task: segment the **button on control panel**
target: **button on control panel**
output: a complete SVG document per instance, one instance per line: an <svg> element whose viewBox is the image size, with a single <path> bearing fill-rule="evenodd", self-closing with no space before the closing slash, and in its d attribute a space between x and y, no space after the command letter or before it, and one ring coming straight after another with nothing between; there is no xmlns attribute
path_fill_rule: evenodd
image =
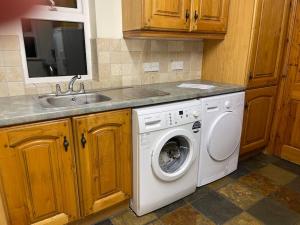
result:
<svg viewBox="0 0 300 225"><path fill-rule="evenodd" d="M195 107L196 108L184 109L169 112L166 114L166 118L168 126L174 126L192 122L196 121L200 119L200 107L197 108Z"/></svg>

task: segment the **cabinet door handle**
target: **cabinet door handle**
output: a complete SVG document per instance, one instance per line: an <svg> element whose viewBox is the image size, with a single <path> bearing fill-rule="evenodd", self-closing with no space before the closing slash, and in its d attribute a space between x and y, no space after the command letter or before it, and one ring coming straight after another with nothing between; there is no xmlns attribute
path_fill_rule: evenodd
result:
<svg viewBox="0 0 300 225"><path fill-rule="evenodd" d="M195 10L194 16L195 22L198 20L199 16L197 12L197 10Z"/></svg>
<svg viewBox="0 0 300 225"><path fill-rule="evenodd" d="M66 152L68 151L69 143L66 136L64 136L64 140L63 144Z"/></svg>
<svg viewBox="0 0 300 225"><path fill-rule="evenodd" d="M186 17L186 21L187 23L190 17L190 13L188 9L186 11L185 19Z"/></svg>
<svg viewBox="0 0 300 225"><path fill-rule="evenodd" d="M253 78L253 72L251 70L249 73L249 80L252 80Z"/></svg>
<svg viewBox="0 0 300 225"><path fill-rule="evenodd" d="M85 146L87 142L86 138L85 137L83 132L82 135L81 140L82 148L85 148Z"/></svg>

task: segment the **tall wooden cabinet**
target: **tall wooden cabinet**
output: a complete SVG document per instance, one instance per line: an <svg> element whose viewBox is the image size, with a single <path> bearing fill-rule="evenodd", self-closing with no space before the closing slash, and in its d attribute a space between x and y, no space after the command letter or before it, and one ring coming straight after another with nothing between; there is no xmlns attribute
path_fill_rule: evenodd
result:
<svg viewBox="0 0 300 225"><path fill-rule="evenodd" d="M80 191L82 202L82 211L84 215L88 215L110 207L130 198L131 194L131 115L130 110L124 110L79 117L74 118L74 122L78 160L79 158L78 166L80 185Z"/></svg>
<svg viewBox="0 0 300 225"><path fill-rule="evenodd" d="M79 218L79 211L77 193L77 187L74 151L72 137L71 124L69 120L59 120L59 121L9 128L0 130L0 138L1 142L0 149L0 172L3 196L2 197L7 210L7 216L9 224L14 225L27 225L37 223L41 225L46 224L64 224Z"/></svg>
<svg viewBox="0 0 300 225"><path fill-rule="evenodd" d="M204 38L211 39L223 39L227 29L228 13L230 0L122 0L123 18L123 32L125 38L152 38L161 39L165 38L174 39L200 39Z"/></svg>
<svg viewBox="0 0 300 225"><path fill-rule="evenodd" d="M226 38L223 42L209 40L205 41L204 46L203 66L202 79L212 81L230 83L246 86L246 92L245 115L243 135L241 146L241 154L243 154L258 150L268 145L270 131L278 81L280 76L283 51L286 42L287 24L289 16L290 4L290 0L247 0L243 1L235 0L231 0L230 6L228 28Z"/></svg>

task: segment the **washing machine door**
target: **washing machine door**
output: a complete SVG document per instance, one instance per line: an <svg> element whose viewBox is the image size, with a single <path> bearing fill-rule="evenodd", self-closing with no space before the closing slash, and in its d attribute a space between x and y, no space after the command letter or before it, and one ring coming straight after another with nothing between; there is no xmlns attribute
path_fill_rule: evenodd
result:
<svg viewBox="0 0 300 225"><path fill-rule="evenodd" d="M211 158L217 161L223 161L227 159L238 150L241 136L242 124L240 117L232 112L225 112L216 119L213 123L209 131L208 135L207 150Z"/></svg>
<svg viewBox="0 0 300 225"><path fill-rule="evenodd" d="M193 163L194 163L198 149L198 146L195 145L195 141L192 133L186 130L182 129L177 129L170 132L163 136L157 144L152 154L152 169L155 175L160 179L168 182L176 180L183 176L190 168Z"/></svg>

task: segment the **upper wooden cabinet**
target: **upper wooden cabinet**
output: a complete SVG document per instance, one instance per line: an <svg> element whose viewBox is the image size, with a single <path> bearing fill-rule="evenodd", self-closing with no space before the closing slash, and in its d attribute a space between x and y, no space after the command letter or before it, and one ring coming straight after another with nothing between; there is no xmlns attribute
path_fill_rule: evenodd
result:
<svg viewBox="0 0 300 225"><path fill-rule="evenodd" d="M284 15L286 1L282 0L257 0L256 18L255 18L251 56L251 60L249 68L249 78L248 87L250 88L277 84L278 80L280 65L281 54L284 46L284 40L286 32L285 33L286 21Z"/></svg>
<svg viewBox="0 0 300 225"><path fill-rule="evenodd" d="M182 39L198 39L202 38L211 39L224 39L224 34L226 33L229 5L229 0L122 0L123 18L123 29L124 37L131 38Z"/></svg>
<svg viewBox="0 0 300 225"><path fill-rule="evenodd" d="M274 87L269 87L250 90L246 91L246 100L244 119L244 125L242 137L241 142L241 155L264 147L268 144L271 125L276 96L277 86L272 86Z"/></svg>
<svg viewBox="0 0 300 225"><path fill-rule="evenodd" d="M197 1L193 1L192 16L192 30L198 32L219 33L217 32L224 33L225 33L227 29L227 25L229 8L229 0L195 0Z"/></svg>
<svg viewBox="0 0 300 225"><path fill-rule="evenodd" d="M80 186L80 194L82 201L82 211L84 216L106 209L123 201L130 198L131 194L131 111L129 110L116 111L85 116L77 117L73 120L75 129L76 145L78 156L78 166Z"/></svg>
<svg viewBox="0 0 300 225"><path fill-rule="evenodd" d="M43 123L4 129L0 129L0 138L1 142L0 149L0 165L2 188L2 197L7 210L8 224L13 225L24 225L37 224L42 225L51 224L62 225L79 218L79 210L77 198L77 187L75 166L71 127L69 120L60 120L47 123Z"/></svg>
<svg viewBox="0 0 300 225"><path fill-rule="evenodd" d="M191 4L190 0L144 0L145 7L144 10L144 29L157 29L181 31L188 31L190 28L190 10Z"/></svg>
<svg viewBox="0 0 300 225"><path fill-rule="evenodd" d="M240 0L230 0L229 17L226 39L222 42L218 41L208 40L204 43L203 66L202 77L203 79L217 82L221 82L237 84L253 88L276 85L280 74L282 55L286 38L286 34L289 15L289 6L290 0L245 0L241 2ZM215 0L210 2L220 2Z"/></svg>

